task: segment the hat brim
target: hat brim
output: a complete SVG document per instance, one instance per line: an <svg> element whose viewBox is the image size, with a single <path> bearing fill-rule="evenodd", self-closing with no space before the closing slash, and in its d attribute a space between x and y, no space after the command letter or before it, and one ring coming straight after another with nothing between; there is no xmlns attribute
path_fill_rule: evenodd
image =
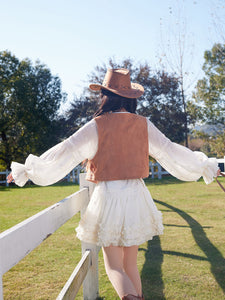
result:
<svg viewBox="0 0 225 300"><path fill-rule="evenodd" d="M131 83L131 88L126 90L120 89L117 90L110 88L109 87L97 84L91 84L90 83L89 88L94 91L99 91L102 89L104 89L112 92L123 97L130 98L137 98L143 95L144 91L144 90L143 86L137 83Z"/></svg>

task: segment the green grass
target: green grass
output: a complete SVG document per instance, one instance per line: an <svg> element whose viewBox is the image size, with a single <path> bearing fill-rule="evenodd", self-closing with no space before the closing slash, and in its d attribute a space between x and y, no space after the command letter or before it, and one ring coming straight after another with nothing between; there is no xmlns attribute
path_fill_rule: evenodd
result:
<svg viewBox="0 0 225 300"><path fill-rule="evenodd" d="M215 182L207 186L202 181L196 182L182 182L170 177L166 177L161 180L147 180L146 183L149 188L158 208L162 211L165 230L163 235L141 245L139 249L138 260L138 265L141 275L146 300L161 299L176 300L185 299L218 300L225 299L225 240L224 236L225 228L225 195ZM12 269L3 276L4 292L4 299L19 299L23 300L32 299L55 299L81 257L80 241L75 238L74 229L79 221L79 214L69 221ZM22 189L15 187L10 188L0 187L0 231L4 230L27 218L78 190L79 186L68 185L56 185L49 187L42 187L28 186ZM107 278L104 268L102 254L100 251L99 260L99 284L100 296L106 299L119 299ZM82 300L82 289L75 299ZM224 178L219 180L225 184Z"/></svg>

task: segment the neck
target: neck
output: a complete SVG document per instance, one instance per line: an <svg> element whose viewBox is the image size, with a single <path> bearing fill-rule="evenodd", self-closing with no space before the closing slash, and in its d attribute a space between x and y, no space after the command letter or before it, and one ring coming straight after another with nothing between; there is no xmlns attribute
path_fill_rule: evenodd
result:
<svg viewBox="0 0 225 300"><path fill-rule="evenodd" d="M126 112L128 111L124 108L119 109L121 110L117 110L120 112Z"/></svg>

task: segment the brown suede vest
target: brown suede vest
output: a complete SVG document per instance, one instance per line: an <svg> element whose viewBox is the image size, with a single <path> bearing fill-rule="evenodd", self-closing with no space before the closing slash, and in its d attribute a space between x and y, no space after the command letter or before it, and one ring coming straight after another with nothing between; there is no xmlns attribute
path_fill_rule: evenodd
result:
<svg viewBox="0 0 225 300"><path fill-rule="evenodd" d="M98 149L96 154L93 159L88 161L87 166L87 174L86 179L95 182L102 181L119 180L144 178L149 176L149 165L148 142L148 136L147 121L145 117L130 113L108 113L95 118L97 124L98 136Z"/></svg>

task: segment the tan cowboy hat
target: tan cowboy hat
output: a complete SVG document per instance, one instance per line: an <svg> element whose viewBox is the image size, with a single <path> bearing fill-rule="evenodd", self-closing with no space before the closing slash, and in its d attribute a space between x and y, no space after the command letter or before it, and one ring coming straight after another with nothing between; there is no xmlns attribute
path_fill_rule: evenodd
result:
<svg viewBox="0 0 225 300"><path fill-rule="evenodd" d="M122 68L120 69L108 69L103 82L102 85L98 84L90 84L89 88L92 90L97 91L104 89L108 90L114 93L123 97L130 98L137 98L141 96L144 92L144 87L137 83L131 83L130 78L130 74L129 70Z"/></svg>

